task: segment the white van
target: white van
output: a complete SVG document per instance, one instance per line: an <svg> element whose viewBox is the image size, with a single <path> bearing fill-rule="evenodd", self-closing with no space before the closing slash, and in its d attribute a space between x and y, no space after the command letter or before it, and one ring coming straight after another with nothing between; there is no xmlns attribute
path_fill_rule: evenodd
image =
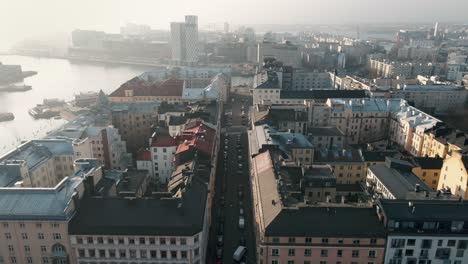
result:
<svg viewBox="0 0 468 264"><path fill-rule="evenodd" d="M245 227L245 220L243 216L241 216L239 217L239 221L238 225L240 229L244 229Z"/></svg>
<svg viewBox="0 0 468 264"><path fill-rule="evenodd" d="M246 247L242 246L239 246L235 251L233 255L233 259L237 262L241 261L241 260L243 257L246 251Z"/></svg>

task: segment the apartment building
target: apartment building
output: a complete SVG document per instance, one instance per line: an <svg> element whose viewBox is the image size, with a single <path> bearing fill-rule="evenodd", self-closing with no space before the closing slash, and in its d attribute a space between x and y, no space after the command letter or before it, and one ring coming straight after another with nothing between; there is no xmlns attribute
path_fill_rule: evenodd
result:
<svg viewBox="0 0 468 264"><path fill-rule="evenodd" d="M394 159L387 157L385 163L386 164L378 164L370 166L367 172L367 182L368 191L375 197L381 197L385 199L430 199L439 195L414 174L412 172L414 165L407 161Z"/></svg>
<svg viewBox="0 0 468 264"><path fill-rule="evenodd" d="M208 193L207 174L203 171L192 169L176 175L169 182L167 192L162 192L159 197L134 198L106 197L88 197L82 200L78 211L70 222L69 229L71 251L76 257L77 263L107 263L111 262L120 263L136 261L140 263L205 263L206 255L209 221Z"/></svg>
<svg viewBox="0 0 468 264"><path fill-rule="evenodd" d="M142 78L145 76L137 76L123 84L108 96L111 102L140 102L155 101L162 102L164 101L173 103L181 101L183 88L184 84L184 80L172 78L157 82Z"/></svg>
<svg viewBox="0 0 468 264"><path fill-rule="evenodd" d="M334 148L330 150L326 148L316 149L313 164L320 165L329 165L333 169L333 173L336 178L337 184L355 184L364 183L366 179L366 175L364 163L360 150L349 148L345 149L340 149Z"/></svg>
<svg viewBox="0 0 468 264"><path fill-rule="evenodd" d="M389 129L390 133L390 140L403 149L415 156L422 156L422 152L424 145L424 138L425 132L437 126L442 121L423 112L415 107L409 106L405 103L403 103L399 111L393 112L391 115L391 120Z"/></svg>
<svg viewBox="0 0 468 264"><path fill-rule="evenodd" d="M431 85L404 85L399 89L395 89L391 90L390 95L393 98L398 98L403 99L416 108L428 113L443 114L452 113L457 111L464 106L467 98L467 91L462 87L450 84L433 84Z"/></svg>
<svg viewBox="0 0 468 264"><path fill-rule="evenodd" d="M424 140L423 147L421 153L422 156L446 158L452 151L459 151L463 153L468 150L468 134L462 131L458 130L443 123L439 123L430 129L426 130L424 134Z"/></svg>
<svg viewBox="0 0 468 264"><path fill-rule="evenodd" d="M54 187L67 176L72 175L74 171L73 167L74 155L74 146L71 139L43 139L28 141L24 143L0 157L0 187L20 186L29 187Z"/></svg>
<svg viewBox="0 0 468 264"><path fill-rule="evenodd" d="M178 142L176 138L169 135L162 134L158 134L153 136L150 143L151 157L152 165L154 169L152 170L154 174L152 175L161 183L167 183L174 169L174 156L177 150Z"/></svg>
<svg viewBox="0 0 468 264"><path fill-rule="evenodd" d="M81 158L95 158L100 161L101 165L108 169L122 170L126 168L129 162L129 155L127 152L126 142L122 140L119 130L110 125L110 120L101 116L82 115L78 117L64 126L60 129L48 135L48 138L68 138L73 139L73 148L75 153L74 155L76 159Z"/></svg>
<svg viewBox="0 0 468 264"><path fill-rule="evenodd" d="M435 66L431 63L422 63L418 62L414 63L393 61L385 60L374 59L370 59L368 64L370 72L374 75L386 78L395 78L398 76L402 76L407 78L412 77L419 75L431 76L433 74Z"/></svg>
<svg viewBox="0 0 468 264"><path fill-rule="evenodd" d="M257 44L257 63L262 63L265 58L274 58L278 61L280 61L287 65L295 67L299 67L302 65L299 47L293 44L289 43L279 43L263 42Z"/></svg>
<svg viewBox="0 0 468 264"><path fill-rule="evenodd" d="M140 102L136 103L120 103L113 106L111 110L111 116L112 124L120 133L123 140L127 142L127 148L130 153L136 154L139 149L147 146L147 139L151 136L153 131L152 127L157 121L157 110L160 103L150 102Z"/></svg>
<svg viewBox="0 0 468 264"><path fill-rule="evenodd" d="M440 190L444 190L462 199L468 199L468 175L467 171L468 167L468 156L457 151L453 151L450 157L448 157L444 160L437 188Z"/></svg>
<svg viewBox="0 0 468 264"><path fill-rule="evenodd" d="M431 158L429 157L413 157L409 160L416 166L411 171L426 184L434 190L438 190L438 186L442 168L444 160L442 158L436 157Z"/></svg>
<svg viewBox="0 0 468 264"><path fill-rule="evenodd" d="M2 263L26 263L57 264L77 263L70 244L68 228L70 220L74 215L79 205L79 201L86 193L90 191L87 187L95 184L102 178L102 173L96 160L91 164L84 160L76 160L75 165L75 172L64 178L53 187L40 187L0 188L0 232L2 236L0 247L0 259ZM83 182L87 181L88 185Z"/></svg>
<svg viewBox="0 0 468 264"><path fill-rule="evenodd" d="M287 132L279 132L272 127L266 124L264 125L259 125L254 127L252 135L256 144L251 146L252 148L251 155L270 149L278 150L283 154L286 160L294 162L296 164L307 165L311 165L314 160L314 147L303 134Z"/></svg>
<svg viewBox="0 0 468 264"><path fill-rule="evenodd" d="M379 222L374 209L362 207L336 207L331 204L319 206L307 205L302 198L296 199L288 193L296 191L294 184L284 184L279 193L277 177L286 180L275 168L275 153L267 151L255 156L252 160L253 175L252 182L252 188L254 200L254 216L258 230L256 234L257 246L257 257L258 263L270 263L274 264L285 263L334 263L338 262L347 263L382 263L384 258L385 234L383 227ZM343 221L343 219L353 219L353 221Z"/></svg>
<svg viewBox="0 0 468 264"><path fill-rule="evenodd" d="M317 148L321 149L323 148L331 150L333 148L337 149L341 149L345 147L344 144L345 140L344 135L340 130L335 127L312 127L307 129L308 138L312 144L314 144Z"/></svg>
<svg viewBox="0 0 468 264"><path fill-rule="evenodd" d="M377 212L380 219L388 232L384 263L389 264L407 263L414 264L419 263L423 264L432 263L448 263L461 264L466 262L466 257L468 245L467 226L468 218L466 214L468 204L457 201L411 200L379 200L377 203Z"/></svg>
<svg viewBox="0 0 468 264"><path fill-rule="evenodd" d="M381 140L387 138L390 122L389 118L391 112L396 112L400 110L401 105L405 101L392 99L388 100L384 99L368 98L361 99L328 99L326 104L330 111L329 118L329 124L336 127L346 135L346 143L351 144L366 143Z"/></svg>

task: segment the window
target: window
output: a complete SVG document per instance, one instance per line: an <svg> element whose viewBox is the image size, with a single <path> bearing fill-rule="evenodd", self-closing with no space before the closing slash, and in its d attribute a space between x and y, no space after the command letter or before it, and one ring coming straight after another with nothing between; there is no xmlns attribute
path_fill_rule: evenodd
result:
<svg viewBox="0 0 468 264"><path fill-rule="evenodd" d="M170 238L170 244L172 245L176 245L176 238Z"/></svg>
<svg viewBox="0 0 468 264"><path fill-rule="evenodd" d="M322 243L327 244L328 244L328 238L322 238Z"/></svg>
<svg viewBox="0 0 468 264"><path fill-rule="evenodd" d="M167 252L165 250L161 250L160 252L161 256L161 258L166 259L167 257Z"/></svg>
<svg viewBox="0 0 468 264"><path fill-rule="evenodd" d="M343 253L342 250L337 250L337 257L342 257Z"/></svg>
<svg viewBox="0 0 468 264"><path fill-rule="evenodd" d="M305 249L304 252L304 256L311 256L312 252L312 250L310 249Z"/></svg>
<svg viewBox="0 0 468 264"><path fill-rule="evenodd" d="M15 263L17 263L17 261L16 257L10 257L10 260L12 264Z"/></svg>
<svg viewBox="0 0 468 264"><path fill-rule="evenodd" d="M305 243L312 243L312 238L310 237L306 237L305 239Z"/></svg>
<svg viewBox="0 0 468 264"><path fill-rule="evenodd" d="M289 237L288 239L288 243L295 243L295 238L293 237Z"/></svg>
<svg viewBox="0 0 468 264"><path fill-rule="evenodd" d="M415 239L408 239L407 241L407 245L410 246L414 246L416 241Z"/></svg>
<svg viewBox="0 0 468 264"><path fill-rule="evenodd" d="M128 240L129 244L133 244L131 245L135 244L135 239L133 238L129 238Z"/></svg>
<svg viewBox="0 0 468 264"><path fill-rule="evenodd" d="M9 224L7 223L3 223L3 226L5 229L9 227Z"/></svg>
<svg viewBox="0 0 468 264"><path fill-rule="evenodd" d="M114 239L111 237L110 236L107 240L108 244L114 244Z"/></svg>
<svg viewBox="0 0 468 264"><path fill-rule="evenodd" d="M359 250L352 250L352 257L359 257Z"/></svg>
<svg viewBox="0 0 468 264"><path fill-rule="evenodd" d="M41 227L42 229L42 224L40 223L36 223L36 228L40 229Z"/></svg>
<svg viewBox="0 0 468 264"><path fill-rule="evenodd" d="M183 250L179 253L181 253L181 258L183 259L187 259L187 251Z"/></svg>
<svg viewBox="0 0 468 264"><path fill-rule="evenodd" d="M370 240L370 244L376 244L377 243L377 239L373 238L371 239Z"/></svg>
<svg viewBox="0 0 468 264"><path fill-rule="evenodd" d="M42 257L41 262L42 260L42 264L48 264L49 263L49 259L46 257Z"/></svg>
<svg viewBox="0 0 468 264"><path fill-rule="evenodd" d="M20 228L25 228L25 223L21 222L22 223L19 223Z"/></svg>
<svg viewBox="0 0 468 264"><path fill-rule="evenodd" d="M11 233L5 233L5 238L9 240L9 239L13 238L11 236Z"/></svg>
<svg viewBox="0 0 468 264"><path fill-rule="evenodd" d="M328 255L328 250L321 250L321 257L327 257Z"/></svg>
<svg viewBox="0 0 468 264"><path fill-rule="evenodd" d="M182 245L186 245L187 243L187 242L186 238L181 238L180 241L181 246Z"/></svg>
<svg viewBox="0 0 468 264"><path fill-rule="evenodd" d="M279 256L279 249L272 249L271 253L273 257L274 256Z"/></svg>
<svg viewBox="0 0 468 264"><path fill-rule="evenodd" d="M139 240L139 244L144 245L146 242L144 237L140 237Z"/></svg>
<svg viewBox="0 0 468 264"><path fill-rule="evenodd" d="M414 252L415 251L411 249L407 249L406 251L405 249L405 256L413 256Z"/></svg>
<svg viewBox="0 0 468 264"><path fill-rule="evenodd" d="M289 261L288 259L287 264L294 264L294 261L290 260Z"/></svg>
<svg viewBox="0 0 468 264"><path fill-rule="evenodd" d="M166 244L166 239L164 238L160 238L160 244L162 245Z"/></svg>
<svg viewBox="0 0 468 264"><path fill-rule="evenodd" d="M157 252L155 250L151 250L150 252L150 256L153 260L154 259L157 257Z"/></svg>
<svg viewBox="0 0 468 264"><path fill-rule="evenodd" d="M271 264L279 264L278 261L279 260L273 260L272 259Z"/></svg>
<svg viewBox="0 0 468 264"><path fill-rule="evenodd" d="M53 223L51 224L52 228L59 228L59 224L57 223Z"/></svg>
<svg viewBox="0 0 468 264"><path fill-rule="evenodd" d="M421 241L421 247L424 248L431 248L432 240L426 239L425 239Z"/></svg>
<svg viewBox="0 0 468 264"><path fill-rule="evenodd" d="M24 249L26 253L30 253L31 249L30 251L30 246L26 246L28 245L24 246Z"/></svg>
<svg viewBox="0 0 468 264"><path fill-rule="evenodd" d="M371 258L375 258L376 256L376 251L374 250L370 250L368 253L368 257Z"/></svg>
<svg viewBox="0 0 468 264"><path fill-rule="evenodd" d="M464 257L464 250L457 250L456 253L456 257Z"/></svg>
<svg viewBox="0 0 468 264"><path fill-rule="evenodd" d="M152 245L156 244L155 243L155 238L149 238L149 243ZM185 240L185 239L184 238L184 240Z"/></svg>
<svg viewBox="0 0 468 264"><path fill-rule="evenodd" d="M98 237L97 240L98 244L103 244L104 242L102 237Z"/></svg>
<svg viewBox="0 0 468 264"><path fill-rule="evenodd" d="M94 242L92 237L87 237L87 243L89 244L93 244Z"/></svg>
<svg viewBox="0 0 468 264"><path fill-rule="evenodd" d="M47 247L45 245L41 245L40 248L41 252L43 253L47 252Z"/></svg>
<svg viewBox="0 0 468 264"><path fill-rule="evenodd" d="M338 239L338 244L343 244L343 239Z"/></svg>
<svg viewBox="0 0 468 264"><path fill-rule="evenodd" d="M134 258L132 259L136 258L136 250L131 249L130 251L129 249L129 254L130 258Z"/></svg>
<svg viewBox="0 0 468 264"><path fill-rule="evenodd" d="M295 256L295 249L288 249L288 256Z"/></svg>
<svg viewBox="0 0 468 264"><path fill-rule="evenodd" d="M118 238L118 244L122 244L120 245L124 244L124 239L122 238Z"/></svg>
<svg viewBox="0 0 468 264"><path fill-rule="evenodd" d="M171 259L176 259L177 257L177 251L170 251Z"/></svg>
<svg viewBox="0 0 468 264"><path fill-rule="evenodd" d="M120 258L126 258L126 250L121 250L123 249L119 250L119 254Z"/></svg>
<svg viewBox="0 0 468 264"><path fill-rule="evenodd" d="M456 242L456 240L448 240L447 245L447 246L451 247L455 246Z"/></svg>
<svg viewBox="0 0 468 264"><path fill-rule="evenodd" d="M360 240L353 240L353 244L356 245L360 244Z"/></svg>
<svg viewBox="0 0 468 264"><path fill-rule="evenodd" d="M103 249L99 250L99 257L104 258L106 257L105 250L101 250Z"/></svg>
<svg viewBox="0 0 468 264"><path fill-rule="evenodd" d="M8 245L8 249L10 253L13 253L14 251L14 249L13 245Z"/></svg>

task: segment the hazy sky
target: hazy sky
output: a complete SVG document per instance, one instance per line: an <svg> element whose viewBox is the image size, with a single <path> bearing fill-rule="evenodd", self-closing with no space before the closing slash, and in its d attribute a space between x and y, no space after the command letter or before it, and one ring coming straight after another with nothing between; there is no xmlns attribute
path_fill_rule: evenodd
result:
<svg viewBox="0 0 468 264"><path fill-rule="evenodd" d="M52 32L68 32L75 28L88 29L97 29L113 32L118 32L120 26L128 22L148 24L154 28L168 29L170 21L177 21L183 19L184 14L192 14L199 15L199 24L220 23L226 21L232 24L329 24L352 23L401 22L463 21L467 22L468 0L307 0L152 0L0 0L0 41L9 41L27 36L36 35Z"/></svg>

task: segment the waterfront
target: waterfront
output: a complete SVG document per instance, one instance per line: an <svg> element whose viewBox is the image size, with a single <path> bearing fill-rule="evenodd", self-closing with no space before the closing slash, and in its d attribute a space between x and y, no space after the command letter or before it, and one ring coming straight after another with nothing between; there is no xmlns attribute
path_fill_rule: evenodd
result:
<svg viewBox="0 0 468 264"><path fill-rule="evenodd" d="M32 86L32 90L18 93L0 93L0 112L12 112L15 116L15 121L0 122L0 155L6 152L26 140L43 137L47 132L63 125L67 121L54 119L44 120L36 120L27 113L29 109L40 103L46 98L54 98L72 100L76 93L88 91L98 91L102 89L105 93L110 93L125 81L154 67L148 66L137 66L96 63L77 63L62 59L42 58L11 55L0 55L0 62L7 64L20 64L24 71L29 70L38 71L37 75L25 79L24 84ZM251 85L253 78L233 77L231 85Z"/></svg>
<svg viewBox="0 0 468 264"><path fill-rule="evenodd" d="M45 136L46 132L59 127L67 121L54 119L44 120L35 120L27 113L29 109L40 103L46 98L56 98L68 100L73 99L74 94L87 91L97 91L102 90L107 93L111 92L123 82L151 68L142 66L114 65L82 63L72 63L66 60L59 59L41 58L23 56L1 55L0 62L7 64L18 64L22 66L23 70L29 70L38 71L37 75L25 79L24 83L32 86L32 90L26 92L14 93L0 93L0 112L12 112L15 116L15 121L3 122L0 123L0 155L21 143L22 141Z"/></svg>

